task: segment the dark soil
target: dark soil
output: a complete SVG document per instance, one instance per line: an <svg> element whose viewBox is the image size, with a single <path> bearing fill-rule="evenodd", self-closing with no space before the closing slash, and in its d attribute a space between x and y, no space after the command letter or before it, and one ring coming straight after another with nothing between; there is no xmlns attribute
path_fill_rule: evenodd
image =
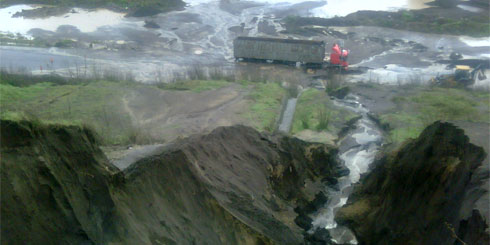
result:
<svg viewBox="0 0 490 245"><path fill-rule="evenodd" d="M112 243L139 244L300 244L304 242L304 230L295 224L297 213L292 210L311 211L326 201L326 197L318 193L322 188L320 182L324 177L338 177L339 167L335 158L337 151L324 145L308 143L286 136L261 134L251 128L240 126L218 128L208 135L198 135L176 141L143 158L122 172L112 166L99 148L92 131L77 127L49 126L25 121L17 122L3 120L1 124L1 202L2 244L14 244L20 242L28 244L107 244ZM314 239L322 238L325 234L317 234Z"/></svg>
<svg viewBox="0 0 490 245"><path fill-rule="evenodd" d="M336 219L339 224L347 225L353 230L361 244L458 244L456 238L462 239L466 244L488 244L490 237L487 230L488 224L488 206L478 206L474 204L480 200L486 197L484 183L488 183L488 171L480 173L477 169L481 166L486 154L483 148L471 144L469 139L462 130L448 123L437 122L424 130L420 137L407 143L399 150L385 155L374 162L372 172L362 178L349 199L348 204L337 213Z"/></svg>

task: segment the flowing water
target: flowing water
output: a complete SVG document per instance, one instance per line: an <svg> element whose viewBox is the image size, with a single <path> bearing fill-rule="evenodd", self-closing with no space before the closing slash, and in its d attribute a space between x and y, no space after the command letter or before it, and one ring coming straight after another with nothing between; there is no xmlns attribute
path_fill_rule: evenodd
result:
<svg viewBox="0 0 490 245"><path fill-rule="evenodd" d="M60 53L56 53L56 57L51 57L53 49L35 49L30 53L25 49L17 49L6 46L1 47L0 68L25 68L35 73L40 73L40 67L44 67L53 58L56 72L63 74L80 66L80 59L104 70L131 70L136 80L144 82L155 82L159 76L172 79L173 74L182 72L195 65L206 67L219 67L234 70L233 39L238 36L256 36L295 37L295 35L285 35L280 32L284 29L280 22L283 18L289 15L331 17L344 15L360 10L380 10L417 9L426 7L427 0L387 0L373 1L351 0L310 1L300 0L264 0L246 1L190 0L185 10L165 13L145 18L126 18L123 14L101 9L89 10L77 9L66 14L39 19L17 18L11 17L18 11L41 7L32 5L17 5L0 9L0 33L17 33L54 40L75 40L79 42L79 48L66 49L66 53L81 57L77 59L72 57L67 58L59 57ZM395 30L379 28L362 28L352 29L361 35L368 35L391 38L401 38L422 43L427 46L431 52L439 52L438 48L443 45L447 51L453 50L468 55L480 55L488 44L488 39L476 39L449 37L408 32L395 33ZM377 68L372 71L372 76L392 84L402 80L411 80L405 74L413 74L414 69L419 69L418 73L431 74L426 77L433 77L445 67L430 67L421 69L408 67L407 72L396 69L383 69L388 59L382 55L375 60L362 65ZM148 29L143 27L145 19L151 19L161 26L157 29ZM469 50L465 43L475 46ZM490 55L486 49L484 56Z"/></svg>
<svg viewBox="0 0 490 245"><path fill-rule="evenodd" d="M327 203L314 217L313 225L314 229L319 228L323 228L327 229L332 237L332 241L341 244L357 244L355 237L350 230L345 227L338 226L334 219L336 211L341 207L345 205L352 190L352 185L360 180L361 174L365 173L369 170L369 166L373 161L383 141L382 131L376 125L368 116L369 110L358 102L359 98L353 95L348 95L344 100L334 100L335 104L353 111L361 116L355 126L339 144L340 159L344 162L345 165L350 171L349 175L339 178L336 188L327 188L329 199Z"/></svg>

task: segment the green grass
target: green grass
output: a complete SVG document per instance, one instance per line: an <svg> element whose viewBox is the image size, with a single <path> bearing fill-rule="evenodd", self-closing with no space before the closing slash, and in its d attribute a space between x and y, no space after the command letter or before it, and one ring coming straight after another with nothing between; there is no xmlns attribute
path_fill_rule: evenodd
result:
<svg viewBox="0 0 490 245"><path fill-rule="evenodd" d="M173 83L166 83L158 84L158 87L165 90L188 90L199 93L200 92L209 90L213 90L225 87L230 85L230 82L229 82L222 80L192 80L190 81L180 81Z"/></svg>
<svg viewBox="0 0 490 245"><path fill-rule="evenodd" d="M123 98L138 89L144 88L159 89L155 86L123 81L103 81L68 79L52 76L38 76L16 75L3 72L0 75L0 118L7 119L38 121L66 125L81 125L93 128L99 135L104 145L122 145L135 143L142 144L148 140L158 140L159 136L149 135L144 130L135 127L129 114L124 107ZM277 83L254 83L247 81L239 81L237 89L250 91L249 97L252 102L242 115L245 120L250 120L253 127L259 130L273 130L280 111L282 98L288 92ZM231 82L219 81L188 81L168 85L162 89L179 90L186 90L192 93L197 93L230 86ZM167 133L163 130L160 137ZM178 124L171 127L179 127Z"/></svg>
<svg viewBox="0 0 490 245"><path fill-rule="evenodd" d="M384 114L380 116L382 123L388 123L393 128L390 132L390 140L394 143L398 144L410 138L416 138L424 128L435 121L441 120L444 121L459 121L481 122L490 123L490 109L490 94L487 92L449 88L428 88L419 91L409 96L401 97L403 96L394 97L392 101L396 104L396 108L392 111Z"/></svg>
<svg viewBox="0 0 490 245"><path fill-rule="evenodd" d="M79 125L87 122L99 133L104 140L104 144L125 144L129 142L130 132L132 128L130 117L123 110L121 104L121 99L128 90L131 85L120 83L100 81L81 85L56 85L49 83L41 83L25 87L18 87L2 83L0 85L0 95L1 114L2 118L16 118L27 117L59 124L75 124Z"/></svg>
<svg viewBox="0 0 490 245"><path fill-rule="evenodd" d="M488 16L484 14L477 14L470 16L462 17L456 16L440 16L439 14L429 13L423 10L401 10L397 12L382 12L366 11L358 12L342 17L334 17L329 19L313 17L303 17L289 16L283 19L288 31L293 32L305 32L301 27L311 25L328 26L377 26L395 29L437 34L466 35L477 37L486 37L490 35L490 24L488 21Z"/></svg>
<svg viewBox="0 0 490 245"><path fill-rule="evenodd" d="M267 130L268 131L273 131L274 129L277 118L280 114L282 99L287 93L286 89L282 88L278 83L255 83L252 90L250 94L250 98L253 102L250 107L250 111L248 112L247 116L251 121L254 127L261 131Z"/></svg>
<svg viewBox="0 0 490 245"><path fill-rule="evenodd" d="M291 134L295 134L307 129L315 130L319 131L324 130L337 134L340 130L342 125L349 120L357 116L356 114L348 110L335 106L326 93L316 89L308 89L301 94L298 100L294 117Z"/></svg>

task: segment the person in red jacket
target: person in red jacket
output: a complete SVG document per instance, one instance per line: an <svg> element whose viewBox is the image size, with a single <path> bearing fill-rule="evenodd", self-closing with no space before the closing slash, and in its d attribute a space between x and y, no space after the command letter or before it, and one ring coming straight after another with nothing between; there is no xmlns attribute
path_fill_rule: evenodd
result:
<svg viewBox="0 0 490 245"><path fill-rule="evenodd" d="M349 52L348 50L341 50L340 46L336 43L334 43L332 47L332 52L330 56L330 63L334 65L339 65L347 69L348 65L347 59Z"/></svg>
<svg viewBox="0 0 490 245"><path fill-rule="evenodd" d="M349 64L347 61L348 55L349 55L349 51L347 50L342 50L342 54L340 58L341 60L341 64L343 68L347 70L347 68Z"/></svg>
<svg viewBox="0 0 490 245"><path fill-rule="evenodd" d="M334 65L340 65L341 61L340 59L341 53L341 52L340 48L338 44L334 43L332 47L332 51L330 55L330 63Z"/></svg>

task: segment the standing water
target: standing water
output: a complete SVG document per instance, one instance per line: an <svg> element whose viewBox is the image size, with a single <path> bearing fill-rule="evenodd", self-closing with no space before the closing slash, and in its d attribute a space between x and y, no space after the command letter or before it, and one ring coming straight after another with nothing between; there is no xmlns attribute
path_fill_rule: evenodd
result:
<svg viewBox="0 0 490 245"><path fill-rule="evenodd" d="M341 244L357 244L357 240L351 231L345 227L338 226L334 219L336 211L341 207L345 205L352 190L352 185L359 181L361 174L366 173L375 156L378 151L383 139L381 130L376 125L368 116L369 111L358 102L359 98L356 96L350 95L342 100L334 100L335 104L353 111L360 115L361 119L357 121L355 128L350 131L347 136L343 138L339 145L340 158L350 171L349 175L339 178L338 183L335 189L331 188L327 189L329 200L324 208L319 210L315 216L312 223L314 228L324 228L329 230L333 242Z"/></svg>

